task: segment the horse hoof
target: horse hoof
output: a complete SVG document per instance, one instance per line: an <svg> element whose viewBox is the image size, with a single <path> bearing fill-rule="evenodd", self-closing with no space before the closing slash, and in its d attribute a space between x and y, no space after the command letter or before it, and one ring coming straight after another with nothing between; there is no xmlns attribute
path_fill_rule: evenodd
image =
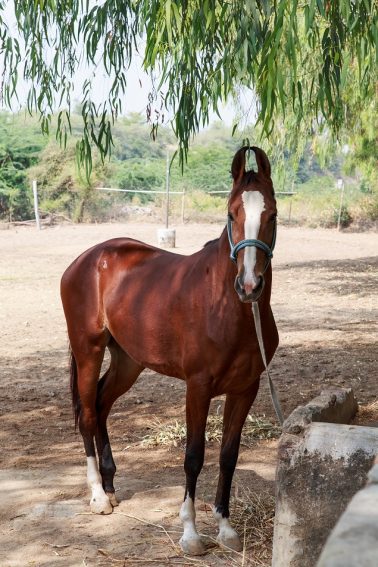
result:
<svg viewBox="0 0 378 567"><path fill-rule="evenodd" d="M221 537L220 533L217 537L217 543L222 547L233 550L234 551L241 552L243 549L243 545L237 533L235 532L232 534L227 534L227 536L223 535Z"/></svg>
<svg viewBox="0 0 378 567"><path fill-rule="evenodd" d="M185 554L196 556L194 555L202 555L206 553L206 548L202 541L201 541L200 537L195 538L193 537L184 539L182 536L179 542L181 547L181 548Z"/></svg>
<svg viewBox="0 0 378 567"><path fill-rule="evenodd" d="M109 496L104 495L104 497L100 497L92 498L90 502L90 508L92 513L99 514L108 515L106 514L111 514L113 510L113 507L108 497Z"/></svg>
<svg viewBox="0 0 378 567"><path fill-rule="evenodd" d="M114 492L106 492L107 497L108 496L110 503L112 506L113 507L117 507L119 504L117 500Z"/></svg>

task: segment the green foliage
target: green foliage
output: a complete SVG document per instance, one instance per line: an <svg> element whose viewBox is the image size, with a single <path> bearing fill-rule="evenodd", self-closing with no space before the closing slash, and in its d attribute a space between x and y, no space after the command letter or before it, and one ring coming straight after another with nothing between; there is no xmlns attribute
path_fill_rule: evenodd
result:
<svg viewBox="0 0 378 567"><path fill-rule="evenodd" d="M224 197L216 196L211 196L205 193L198 191L194 191L190 196L191 204L194 209L198 212L203 213L208 216L212 214L218 210L224 218L226 215L226 200Z"/></svg>
<svg viewBox="0 0 378 567"><path fill-rule="evenodd" d="M166 110L172 113L172 128L178 140L181 162L186 158L191 138L208 122L212 111L219 112L219 105L242 90L248 90L256 96L259 123L264 136L278 136L282 123L298 141L297 130L310 131L318 124L338 133L348 119L345 93L351 81L355 87L353 106L360 109L373 94L377 78L378 20L376 0L310 0L300 3L296 0L267 1L257 0L225 2L221 0L109 0L99 3L76 0L34 2L19 0L14 3L18 34L13 35L2 19L6 4L0 4L0 52L4 60L3 91L5 102L10 106L19 89L18 76L22 75L29 85L27 104L30 112L35 111L40 115L42 130L48 133L55 108L61 108L56 126L58 139L64 143L71 128L71 99L77 69L84 63L89 70L82 89L81 106L83 137L76 143L80 163L85 163L88 177L92 167L91 144L95 145L102 157L110 154L113 142L112 129L115 118L121 114L131 57L138 52L143 52L144 69L155 79L147 113L152 123L153 136ZM103 103L95 105L92 99L93 78L100 61L111 81ZM158 107L157 114L152 113L154 103Z"/></svg>
<svg viewBox="0 0 378 567"><path fill-rule="evenodd" d="M162 190L165 182L165 173L164 160L152 159L145 157L144 159L140 158L133 158L122 161L114 160L112 166L113 173L110 178L110 183L112 187L116 187L122 189L150 191ZM145 203L154 199L153 195L149 196L148 194L140 193L139 197L140 203ZM124 195L124 200L132 200L133 194L125 194Z"/></svg>
<svg viewBox="0 0 378 567"><path fill-rule="evenodd" d="M340 226L344 228L348 227L351 223L353 219L347 206L346 205L342 205L341 209L340 220ZM337 225L340 211L335 209L334 212L334 224Z"/></svg>
<svg viewBox="0 0 378 567"><path fill-rule="evenodd" d="M212 191L229 190L230 186L230 157L236 148L230 151L227 146L222 146L215 137L217 131L211 131L214 137L212 145L204 145L201 134L198 139L198 143L194 145L192 150L188 158L187 166L183 177L176 163L172 172L172 181L177 187L190 189L194 188L208 192Z"/></svg>
<svg viewBox="0 0 378 567"><path fill-rule="evenodd" d="M165 191L167 148L173 137L167 128L162 128L159 143L150 139L148 127L138 114L119 120L114 131L114 152L111 160L103 164L98 154L93 154L93 172L89 182L84 174L78 169L75 158L75 145L80 133L80 118L73 116L71 121L73 136L64 151L55 140L47 141L39 132L37 122L19 115L0 114L1 152L4 157L0 171L0 218L17 220L31 217L31 179L38 179L39 204L42 212L60 213L78 222L107 220L120 217L125 206L131 202L135 204L154 203L158 208L164 201L164 196L140 194L136 197L126 193L110 193L97 191L98 187L111 187L149 191ZM321 165L310 144L306 145L301 159L293 166L295 160L288 150L278 157L273 154L272 167L276 191L296 191L293 197L278 197L280 220L288 220L291 205L291 222L332 227L336 224L341 193L335 188L335 179L341 175L345 177L345 221L349 223L346 212L353 220L378 219L378 195L368 178L366 189L362 184L365 179L362 172L369 171L376 151L374 145L361 142L365 152L354 155L352 148L346 157L341 153L333 157L325 167ZM198 135L194 142L183 176L177 160L171 164L170 181L172 191L185 191L185 215L187 220L209 220L220 221L225 218L227 194L209 195L213 191L228 191L231 185L230 162L238 146L229 135L227 128L216 123ZM171 210L173 217L180 218L182 202L181 196L171 196ZM348 167L348 178L341 172ZM162 138L166 141L165 147L160 143Z"/></svg>
<svg viewBox="0 0 378 567"><path fill-rule="evenodd" d="M375 195L378 200L378 145L377 141L378 121L378 106L377 101L373 100L358 116L358 123L352 131L345 133L345 140L350 148L350 150L345 161L344 169L347 174L357 176L360 181L360 190L364 193Z"/></svg>
<svg viewBox="0 0 378 567"><path fill-rule="evenodd" d="M30 178L38 179L39 206L43 212L58 212L69 216L76 222L82 222L86 220L94 220L99 210L99 202L102 198L97 194L96 187L106 177L107 169L98 157L93 162L93 173L90 180L83 176L77 166L75 158L75 146L74 141L68 145L64 151L55 141L49 143L41 154L39 163L29 170L28 174Z"/></svg>
<svg viewBox="0 0 378 567"><path fill-rule="evenodd" d="M37 162L39 153L46 143L35 120L28 119L22 114L14 115L3 113L0 117L0 218L4 217L10 220L29 218L32 210L32 201L30 185L27 175L27 169Z"/></svg>

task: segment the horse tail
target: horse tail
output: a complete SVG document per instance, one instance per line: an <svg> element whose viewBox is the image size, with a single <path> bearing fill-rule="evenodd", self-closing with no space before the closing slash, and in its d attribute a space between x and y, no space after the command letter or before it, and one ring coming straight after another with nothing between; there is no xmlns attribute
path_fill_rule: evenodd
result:
<svg viewBox="0 0 378 567"><path fill-rule="evenodd" d="M71 347L69 347L70 361L70 386L75 425L75 429L77 429L81 407L80 399L79 395L78 386L78 380L77 365L76 360L72 351Z"/></svg>

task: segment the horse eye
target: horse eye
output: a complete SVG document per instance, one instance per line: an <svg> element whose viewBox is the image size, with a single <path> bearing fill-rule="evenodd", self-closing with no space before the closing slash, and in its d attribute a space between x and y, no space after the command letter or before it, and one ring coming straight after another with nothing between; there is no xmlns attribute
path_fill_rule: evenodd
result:
<svg viewBox="0 0 378 567"><path fill-rule="evenodd" d="M277 219L277 213L276 213L272 215L270 219L271 222L275 222Z"/></svg>
<svg viewBox="0 0 378 567"><path fill-rule="evenodd" d="M233 215L229 212L228 215L229 219L232 221L234 221Z"/></svg>

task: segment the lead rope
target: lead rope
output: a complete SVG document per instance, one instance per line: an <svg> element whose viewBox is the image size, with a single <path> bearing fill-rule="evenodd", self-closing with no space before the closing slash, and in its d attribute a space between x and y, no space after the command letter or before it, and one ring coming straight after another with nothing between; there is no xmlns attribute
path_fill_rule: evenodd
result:
<svg viewBox="0 0 378 567"><path fill-rule="evenodd" d="M277 393L272 379L269 372L268 367L266 360L265 350L264 345L261 328L261 322L259 309L258 302L252 302L252 309L257 337L261 355L265 368L268 378L269 388L272 401L278 420L281 426L283 425L284 419L281 407Z"/></svg>

